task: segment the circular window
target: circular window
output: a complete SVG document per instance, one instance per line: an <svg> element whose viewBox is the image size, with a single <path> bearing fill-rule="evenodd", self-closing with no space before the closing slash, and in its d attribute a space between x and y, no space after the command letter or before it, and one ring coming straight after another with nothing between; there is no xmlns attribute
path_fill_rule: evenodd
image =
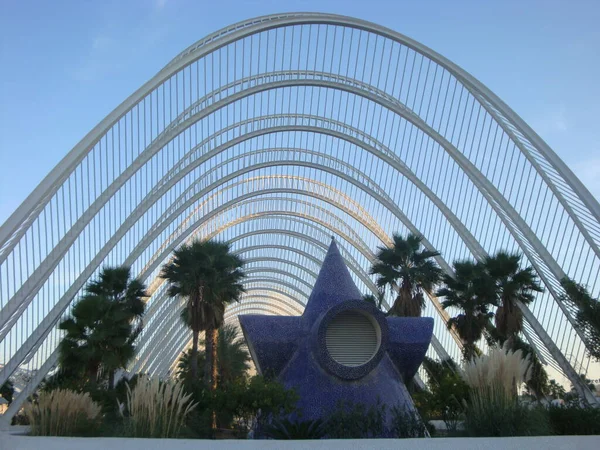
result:
<svg viewBox="0 0 600 450"><path fill-rule="evenodd" d="M331 358L336 362L347 367L356 367L365 364L372 359L379 349L381 338L381 334L379 326L375 320L368 315L356 310L347 310L341 312L334 317L327 326L325 340L327 350Z"/></svg>

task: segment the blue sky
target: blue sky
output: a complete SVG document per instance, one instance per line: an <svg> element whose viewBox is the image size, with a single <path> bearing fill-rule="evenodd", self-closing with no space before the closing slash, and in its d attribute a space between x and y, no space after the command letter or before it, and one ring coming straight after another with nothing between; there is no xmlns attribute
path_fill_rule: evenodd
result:
<svg viewBox="0 0 600 450"><path fill-rule="evenodd" d="M0 224L4 221L54 166L87 132L124 99L186 47L211 32L237 21L260 15L288 11L315 11L337 13L358 17L385 25L424 43L460 65L488 86L529 123L571 167L596 197L600 199L600 84L600 4L597 0L581 1L419 1L367 0L276 1L272 0L236 1L148 0L58 1L0 0L0 158L2 169L0 180Z"/></svg>

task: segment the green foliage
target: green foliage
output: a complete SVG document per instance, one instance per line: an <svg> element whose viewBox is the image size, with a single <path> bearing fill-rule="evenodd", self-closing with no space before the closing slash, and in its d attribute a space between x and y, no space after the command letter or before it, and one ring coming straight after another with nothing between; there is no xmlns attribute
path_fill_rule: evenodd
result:
<svg viewBox="0 0 600 450"><path fill-rule="evenodd" d="M454 263L455 276L446 275L443 280L445 285L436 295L446 297L442 304L444 308L457 307L463 312L450 319L448 326L455 327L464 343L464 355L467 362L479 354L475 343L485 335L490 346L499 344L503 346L506 342L512 350L521 350L523 357L529 359L531 376L527 383L527 387L538 399L542 399L547 392L548 376L533 348L519 337L523 324L523 316L517 304L530 304L534 299L534 293L543 291L532 267L520 268L521 255L510 254L501 251L479 263L460 261ZM495 317L496 328L489 321L494 315L487 309L491 306L498 306Z"/></svg>
<svg viewBox="0 0 600 450"><path fill-rule="evenodd" d="M129 267L107 268L102 270L97 280L92 281L86 286L84 295L73 308L70 316L59 324L59 328L67 332L59 345L59 361L62 371L60 382L78 380L87 381L91 386L95 386L101 373L108 378L108 387L112 388L115 370L126 366L136 352L134 342L142 329L142 318L145 307L143 299L146 295L144 286L139 280L131 279Z"/></svg>
<svg viewBox="0 0 600 450"><path fill-rule="evenodd" d="M298 397L294 390L287 389L276 381L257 375L249 379L241 378L227 385L221 386L213 392L207 389L206 385L198 381L188 384L187 389L193 393L193 397L198 406L188 419L187 424L187 436L206 438L212 436L210 422L211 418L210 411L217 411L217 423L219 428L235 428L241 436L245 436L252 427L259 435L272 417L287 416L295 412L295 407Z"/></svg>
<svg viewBox="0 0 600 450"><path fill-rule="evenodd" d="M197 357L199 333L203 330L207 331L207 363L204 377L205 381L211 380L211 389L216 388L217 380L212 378L217 374L216 361L212 361L216 357L215 339L219 339L214 332L223 324L226 305L231 302L238 301L244 290L241 282L245 275L242 271L243 262L238 256L231 253L229 244L213 241L195 241L190 244L185 244L175 250L171 261L163 267L161 274L169 283L168 295L173 298L187 298L186 324L192 329L192 347L190 357L190 366L193 379L198 377Z"/></svg>
<svg viewBox="0 0 600 450"><path fill-rule="evenodd" d="M499 305L495 315L496 328L503 339L507 340L516 336L522 331L523 323L522 313L517 305L518 302L527 305L534 301L535 292L544 292L532 267L521 268L521 255L508 253L501 251L495 255L487 257L483 263L487 273L494 282L496 293L496 304Z"/></svg>
<svg viewBox="0 0 600 450"><path fill-rule="evenodd" d="M568 405L566 406L552 406L548 407L548 414L553 434L558 435L600 435L600 409L589 407L582 407L578 405Z"/></svg>
<svg viewBox="0 0 600 450"><path fill-rule="evenodd" d="M475 263L468 261L456 261L454 265L454 276L444 275L443 279L444 287L438 290L436 295L445 298L441 305L446 309L452 307L459 309L463 312L448 320L448 328L455 327L464 344L464 356L466 360L471 360L477 353L476 342L481 339L484 331L493 315L489 310L490 305L494 304L495 299L494 284L482 263Z"/></svg>
<svg viewBox="0 0 600 450"><path fill-rule="evenodd" d="M419 416L415 412L407 410L398 406L391 409L392 420L391 427L391 435L396 438L416 438L425 437L429 434L426 426Z"/></svg>
<svg viewBox="0 0 600 450"><path fill-rule="evenodd" d="M355 439L379 437L383 435L385 431L386 407L380 401L375 405L367 407L363 404L357 404L341 401L327 419L325 426L327 437L333 439Z"/></svg>
<svg viewBox="0 0 600 450"><path fill-rule="evenodd" d="M523 358L528 358L530 362L529 373L530 371L529 379L525 382L526 389L532 393L538 400L542 400L547 395L549 390L548 379L548 375L537 355L533 347L524 341L517 335L512 341L512 350L515 351L519 350L522 352Z"/></svg>
<svg viewBox="0 0 600 450"><path fill-rule="evenodd" d="M507 398L503 401L496 401L494 404L484 408L468 408L465 420L465 428L469 436L478 437L499 437L522 436L539 436L552 434L552 430L547 412L543 407L529 408L525 405L519 403L516 398Z"/></svg>
<svg viewBox="0 0 600 450"><path fill-rule="evenodd" d="M460 372L455 362L450 359L439 362L426 357L422 365L428 373L428 391L423 391L413 394L415 404L421 415L426 421L437 419L444 421L448 430L452 432L456 431L459 422L464 417L465 405L469 395L469 389L467 385L460 375Z"/></svg>
<svg viewBox="0 0 600 450"><path fill-rule="evenodd" d="M585 374L581 373L580 375L579 373L579 377L583 384L585 384L593 393L595 390L595 386L593 382L588 378L587 378ZM575 386L571 383L571 390L575 392L576 392Z"/></svg>
<svg viewBox="0 0 600 450"><path fill-rule="evenodd" d="M370 294L366 294L363 296L363 300L368 302L375 306L378 310L383 310L383 303L385 299L385 292L383 289L379 289L378 293L376 295Z"/></svg>
<svg viewBox="0 0 600 450"><path fill-rule="evenodd" d="M230 405L228 409L232 412L234 417L238 420L240 426L248 426L260 411L260 417L258 417L259 427L264 424L266 419L271 415L288 415L295 411L298 396L294 390L287 389L277 381L271 380L259 375L253 377L247 382L240 382L232 384L233 389L221 392L217 399L217 405L226 403ZM225 398L229 399L224 402ZM235 404L232 404L232 399Z"/></svg>
<svg viewBox="0 0 600 450"><path fill-rule="evenodd" d="M246 376L247 372L250 368L250 357L244 340L239 337L239 328L233 324L227 324L218 329L219 337L217 347L217 355L218 385L227 385L237 380ZM191 349L183 353L179 361L177 368L177 377L183 381L188 381L192 379L190 360L191 358ZM204 351L198 351L198 366L203 367L206 363L206 356ZM203 374L200 374L199 380L204 380ZM199 345L203 345L202 341Z"/></svg>
<svg viewBox="0 0 600 450"><path fill-rule="evenodd" d="M377 258L369 273L377 276L377 287L382 288L389 287L392 294L396 296L395 302L389 312L390 315L401 316L420 316L424 305L423 291L431 291L441 278L442 271L432 259L440 254L426 249L421 249L421 244L423 237L409 233L405 238L398 234L393 234L393 247L378 247Z"/></svg>
<svg viewBox="0 0 600 450"><path fill-rule="evenodd" d="M564 387L558 383L553 379L548 382L547 393L548 395L554 399L561 399L565 397L566 392Z"/></svg>
<svg viewBox="0 0 600 450"><path fill-rule="evenodd" d="M83 391L86 383L84 378L80 369L60 367L53 373L45 377L40 386L40 390L44 392L49 392L58 389L67 389L79 392Z"/></svg>
<svg viewBox="0 0 600 450"><path fill-rule="evenodd" d="M315 440L325 438L325 433L322 420L292 421L288 419L279 420L275 419L272 423L265 427L264 433L266 437L279 440Z"/></svg>
<svg viewBox="0 0 600 450"><path fill-rule="evenodd" d="M0 397L4 398L9 404L12 402L14 393L14 388L13 384L10 380L6 380L6 382L1 386L0 387Z"/></svg>
<svg viewBox="0 0 600 450"><path fill-rule="evenodd" d="M600 301L591 297L587 289L583 286L568 278L564 278L560 283L565 290L566 295L563 295L563 300L577 307L578 311L576 317L577 324L584 332L587 340L586 347L590 355L599 362L600 360Z"/></svg>

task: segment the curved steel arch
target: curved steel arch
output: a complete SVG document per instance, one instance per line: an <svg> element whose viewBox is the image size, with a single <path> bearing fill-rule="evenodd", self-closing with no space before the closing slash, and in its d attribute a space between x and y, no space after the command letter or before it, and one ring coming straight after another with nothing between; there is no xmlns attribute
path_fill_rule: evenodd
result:
<svg viewBox="0 0 600 450"><path fill-rule="evenodd" d="M171 337L166 333L161 333L162 338L154 347L150 349L150 352L145 359L146 363L154 361L163 353L170 353L162 351L165 346L169 347L174 343L178 343L176 347L180 349L172 354L174 359L182 351L181 348L189 338L185 339L185 327L182 323L178 322L179 312L183 306L174 313L175 320L171 320L171 323L175 323L175 326L179 325L178 330L171 334ZM259 290L268 292L284 297L277 297L279 301L288 308L289 306L283 299L286 297L291 299L295 303L303 305L301 299L290 294L275 287L265 286L262 286L250 289L255 291ZM292 309L284 310L282 307L272 303L269 307L271 311L276 310L279 312L284 312L299 311ZM238 310L243 306L247 306L256 309L257 307L253 305L243 305L241 301L239 304L232 305L231 310ZM138 370L144 371L146 364L143 364Z"/></svg>
<svg viewBox="0 0 600 450"><path fill-rule="evenodd" d="M185 330L184 326L178 323L179 319L179 314L184 305L180 305L171 310L167 319L156 329L149 335L144 336L144 341L139 343L137 348L143 351L137 356L135 361L130 369L130 373L136 373L145 368L149 361L153 361L153 355L164 353L164 344L167 339L172 340L173 336L169 337L169 333L163 332L163 328L170 329L174 324L179 326L178 330L172 334L180 334ZM268 297L283 304L280 306L272 306L280 312L284 312L281 307L289 308L285 312L289 313L291 312L302 313L292 303L298 303L299 300L289 297L289 293L285 293L281 291L276 292L271 289L261 293L261 298ZM144 346L145 342L149 338L150 340L149 345ZM293 302L289 303L284 298L288 298ZM256 291L256 288L252 288L249 292ZM170 311L167 308L163 311Z"/></svg>
<svg viewBox="0 0 600 450"><path fill-rule="evenodd" d="M586 366L585 337L578 338L570 309L560 301L559 281L565 273L585 283L600 275L600 206L583 185L532 129L480 82L448 60L424 46L389 29L357 19L325 14L304 13L267 16L233 25L210 36L184 51L93 129L39 185L0 229L0 336L11 359L0 375L3 379L21 364L49 368L55 360L56 322L86 281L100 265L121 263L162 210L164 202L185 190L187 179L178 184L170 174L182 174L192 162L192 151L216 150L212 145L231 147L242 134L237 131L248 125L264 143L265 130L256 113L264 114L262 100L267 99L265 123L281 120L287 107L290 128L280 129L278 136L315 132L299 126L309 126L363 142L358 146L375 157L388 156L394 168L430 200L457 233L459 243L453 239L450 248L466 247L477 258L506 245L518 245L550 291L561 311L548 311L548 297L540 297L531 311L520 305L535 337L544 344L583 396L590 396L571 364ZM392 134L374 127L376 110L386 129L390 115L397 140L403 120L402 148L408 122L412 123L407 145L411 145L413 127L422 142L433 143L453 158L452 170L463 176L458 193L466 193L464 203L475 212L485 212L484 220L498 219L500 229L482 232L477 221L453 203L452 194L438 195L438 191L420 169L421 157L410 167L382 147L391 146ZM241 70L225 71L226 77L200 90L200 68L213 70L215 64L229 64L229 56L223 60L221 50L233 51L235 61L242 44L268 33L283 34L273 47L258 47L258 61L273 59L272 48L284 49L289 32L292 36L292 45L284 58L254 69L241 63ZM317 36L308 50L315 54L314 63L301 62L299 48L293 46L294 32L313 31L313 26L324 31L325 46ZM521 179L514 195L501 180L512 167L514 154L518 154L516 165L537 194L521 193ZM353 111L350 123L325 117L321 123L293 123L313 114L312 100L318 91L316 110L335 117L334 107ZM499 179L478 161L480 147L485 155L503 154L508 168L498 167ZM356 158L341 163L333 153L326 165L346 173L346 180L361 176L348 168L361 166ZM175 101L171 94L171 83L183 88L183 105L176 104L174 116L165 114L165 90L170 109ZM501 133L500 143L480 146L487 121ZM385 193L385 180L376 175L368 181L362 178L364 187ZM191 134L200 129L200 135L215 137L203 147L184 153L195 144ZM449 107L444 96L438 124L436 118L441 92L448 98L451 82L459 88L456 103L452 92ZM135 199L121 217L121 195L127 192L135 189ZM393 230L388 222L376 215L376 223L388 236ZM349 73L351 65L370 68L372 75ZM422 106L427 93L430 106L437 91L432 117ZM157 191L172 181L173 190L155 199ZM563 229L564 243L552 244L552 232L560 238L559 229ZM476 154L471 156L467 140L471 140L471 150L480 131ZM62 282L57 295L49 287L58 279ZM301 93L310 93L310 107L306 109ZM290 97L287 103L277 101L279 91ZM232 116L239 119L239 129L228 125ZM433 212L422 210L429 221L438 220ZM99 190L90 176L90 166L94 177L100 174ZM36 309L42 321L28 319ZM522 201L535 202L530 213ZM358 36L357 40L343 38L347 32ZM192 89L192 74L198 78L196 89ZM577 259L565 254L570 245ZM142 177L149 177L149 188L144 188ZM155 169L162 159L166 172ZM148 264L146 251L138 264ZM220 162L206 159L209 168ZM337 47L334 31L342 35ZM119 153L124 144L124 158L113 156ZM178 227L180 218L174 216L173 226ZM162 121L158 120L160 105L163 109ZM556 329L556 321L568 324ZM334 100L327 104L329 90ZM480 111L484 121L478 128ZM253 130L258 119L261 130ZM173 158L165 156L170 147ZM405 55L404 70L399 67ZM471 118L475 123L471 137ZM396 66L388 82L396 58Z"/></svg>
<svg viewBox="0 0 600 450"><path fill-rule="evenodd" d="M80 290L85 281L86 273L79 276L78 281L65 293L52 310L42 321L38 328L34 332L24 343L8 362L0 373L0 382L4 382L31 352L47 335L59 319L64 310L71 301L73 295ZM233 200L212 211L206 216L210 218L230 206L238 204L245 199L257 195L255 192L244 196L239 196L237 200ZM143 270L139 277L144 281L166 257L166 255L161 256L156 259ZM125 260L125 265L131 265L143 249L139 245ZM167 247L169 251L181 242L181 236ZM323 197L322 199L333 205L337 206L344 210L346 208L336 204L331 200ZM306 194L306 191L296 190L295 192L301 194ZM294 190L284 189L280 192L294 192ZM276 189L272 189L272 194L280 191ZM354 213L350 210L345 211L352 215ZM263 193L268 193L270 190L264 190ZM317 193L311 195L318 197ZM148 235L144 238L148 241ZM354 215L357 219L361 217ZM95 265L92 263L88 267ZM86 270L91 272L91 268ZM98 267L99 263L94 266ZM375 223L372 219L372 224Z"/></svg>
<svg viewBox="0 0 600 450"><path fill-rule="evenodd" d="M261 273L267 271L292 278L299 283L303 285L310 290L312 290L312 285L305 280L289 272L280 269L264 267L255 267L257 268L246 269L245 272L246 274ZM248 280L256 281L253 277Z"/></svg>
<svg viewBox="0 0 600 450"><path fill-rule="evenodd" d="M236 31L230 33L227 28L210 36L227 36L226 38L205 40L200 41L178 56L162 70L133 94L91 131L59 164L42 182L9 219L0 231L0 242L5 243L8 235L14 231L35 208L32 204L38 203L39 198L47 197L60 182L60 178L82 159L85 152L99 136L104 134L129 110L168 78L172 74L176 73L191 63L230 43L251 35L275 28L305 24L328 24L365 30L395 41L415 50L446 69L473 93L481 96L497 111L519 129L524 138L534 141L559 173L567 180L573 190L587 207L596 219L600 222L600 207L597 202L585 187L560 159L526 123L492 92L480 82L458 66L427 47L397 32L363 20L327 14L306 13L308 14L292 14L285 16L267 16L247 22L241 22L235 26Z"/></svg>
<svg viewBox="0 0 600 450"><path fill-rule="evenodd" d="M416 116L396 107L387 100L372 97L359 89L348 86L335 86L328 82L316 80L299 80L281 82L249 89L254 89L258 91L269 89L274 89L280 85L285 86L291 86L295 83L322 86L337 89L345 89L357 95L364 96L371 100L376 101L412 123L426 133L433 139L438 142L463 170L497 213L499 218L504 222L508 230L513 236L536 269L569 321L575 326L574 318L562 301L558 283L565 275L552 256L542 245L525 222L500 193L481 173L478 169L449 142ZM540 269L540 263L547 264L550 272L555 278L554 284L549 281L544 270ZM534 251L541 255L541 259L533 257L530 246L525 245L523 238L529 243ZM250 95L248 91L244 91L234 95L242 96ZM191 118L183 122L182 127L186 125ZM516 226L517 230L512 228L511 223ZM235 101L228 98L222 101ZM580 332L578 328L574 328L576 332ZM582 340L586 338L580 333ZM506 213L508 217L504 216L502 212Z"/></svg>
<svg viewBox="0 0 600 450"><path fill-rule="evenodd" d="M309 236L302 235L288 230L264 230L243 233L228 242L233 244L246 238L260 234L271 234L276 233L295 237L319 248L325 253L327 246L321 242ZM373 282L369 279L367 273L361 270L354 260L350 260L349 268L355 272L357 277L363 281L372 292L375 292L376 288ZM313 256L298 249L289 247L288 250L293 251L309 259L317 265L321 262ZM162 290L161 298L155 300L150 307L154 310L156 304L160 305L166 297L166 291ZM239 220L256 220L262 217L253 215L249 217L242 217L237 220L232 222L233 225L237 224ZM336 233L337 235L344 236L342 231L331 228L331 231ZM285 218L294 222L298 219L292 215ZM304 222L297 222L303 225L315 228L314 225ZM281 212L272 212L265 215L281 215ZM242 249L248 251L253 249L246 247ZM152 318L152 314L149 309L148 315ZM153 291L159 290L157 286ZM261 246L262 250L266 246ZM140 344L143 345L143 340ZM326 224L330 227L332 225Z"/></svg>
<svg viewBox="0 0 600 450"><path fill-rule="evenodd" d="M439 261L443 267L444 267L448 270L449 269L449 265L443 261L442 261L440 257ZM402 222L406 224L407 222L410 223L406 217L404 217L400 216ZM185 209L185 205L191 203L191 201L188 201L187 203L182 206L179 210L181 210ZM409 224L409 229L413 229L413 232L418 232L417 228L411 227ZM138 247L143 248L145 247L144 242L143 240ZM432 247L426 240L425 244L430 248L433 249L433 245ZM398 209L396 213L397 215L402 214ZM126 264L130 262L130 258L126 259ZM203 191L204 192L210 190L210 187ZM252 170L252 168L247 168L244 170ZM383 202L383 200L379 199L379 201ZM371 195L375 195L371 192L370 191ZM334 171L338 174L340 172ZM234 175L235 174L230 175L233 177ZM347 176L345 179L349 180L348 179ZM119 236L117 236L117 239L119 239ZM7 332L6 330L4 334ZM265 166L267 166L266 163ZM198 197L200 196L199 194ZM135 249L134 252L135 254ZM82 284L81 282L80 285Z"/></svg>
<svg viewBox="0 0 600 450"><path fill-rule="evenodd" d="M255 231L251 231L243 233L228 242L232 244L252 236L277 234L290 236L308 243L322 250L325 253L327 249L327 245L320 241L310 236L303 235L291 230L269 229L263 229ZM374 293L376 292L376 286L370 279L365 271L361 269L354 259L349 259L349 267L362 282ZM240 220L253 220L257 217L252 216L250 217L241 217ZM350 255L344 250L343 246L340 246L347 258ZM366 257L370 257L367 253L362 255ZM334 232L337 230L333 229L330 231ZM165 294L163 290L163 297ZM352 244L352 241L348 241Z"/></svg>
<svg viewBox="0 0 600 450"><path fill-rule="evenodd" d="M309 275L316 281L318 274L299 264L293 261L286 260L281 258L271 257L267 257L257 258L253 258L245 259L245 264L251 264L257 262L275 262L279 264L285 265L289 265L293 266L298 269L303 271Z"/></svg>
<svg viewBox="0 0 600 450"><path fill-rule="evenodd" d="M292 261L279 258L267 257L256 257L243 260L247 263L270 261L276 261L284 265L292 265L302 270L307 273L315 279L317 278L317 274L309 270L304 266ZM166 297L163 292L160 298L154 300L146 312L146 317L151 319L154 315L157 308L159 308ZM295 249L292 247L285 247L286 250L293 252L303 257L304 257L318 266L320 264L320 260L305 252ZM252 247L243 247L242 249L233 253L237 253L243 251L252 251ZM138 344L140 348L145 342L145 335L142 335L141 340ZM272 248L270 247L260 246L259 249ZM280 250L284 249L282 246Z"/></svg>
<svg viewBox="0 0 600 450"><path fill-rule="evenodd" d="M182 308L178 308L171 318L166 327L178 326L177 331L170 333L164 333L154 334L160 338L155 342L153 346L148 346L145 351L139 358L131 369L131 373L144 372L157 360L164 356L169 357L169 351L164 351L165 347L171 347L174 343L178 343L175 348L179 348L191 339L185 337L187 329L182 324L178 323L179 312ZM275 302L282 302L282 305L265 303L263 307L252 304L252 309L260 308L263 311L267 310L267 305L271 313L283 313L285 314L301 312L282 300L282 298L274 295L263 294L260 298L269 298ZM171 357L176 358L182 350L173 353ZM272 291L274 294L283 295L281 291ZM226 310L226 319L229 317Z"/></svg>
<svg viewBox="0 0 600 450"><path fill-rule="evenodd" d="M316 246L320 246L323 252L327 250L327 245L312 238L298 234L292 231L286 230L279 230L275 229L271 230L265 229L247 232L238 236L228 242L233 243L251 236L259 234L274 234L276 233L292 235L300 239L307 241ZM434 335L434 340L433 344L437 353L443 358L449 358L448 353ZM439 304L430 293L427 293L432 300L436 309L444 321L447 322L447 316ZM463 345L457 334L453 332L452 336L459 348ZM376 292L376 286L371 282L367 284L373 294ZM361 280L368 279L365 272L361 278L360 270L357 274ZM371 252L370 254L364 254L365 258L372 260L374 256ZM331 231L339 235L344 236L339 230L331 229ZM244 217L242 217L232 223L240 222L248 219ZM197 231L198 227L194 225L189 229L195 229L194 233ZM355 264L350 264L350 268L354 271ZM258 218L253 215L250 219L254 220ZM215 236L209 234L208 237ZM387 302L384 306L388 307ZM352 244L352 240L348 241ZM222 227L225 229L226 225Z"/></svg>
<svg viewBox="0 0 600 450"><path fill-rule="evenodd" d="M172 370L174 365L176 364L179 356L191 343L191 339L186 339L182 337L173 348L172 352L165 352L158 358L159 364L157 369L154 373L161 377L165 376L168 370ZM274 311L272 307L258 306L244 312L248 313L254 313L275 315L280 311ZM228 316L226 321L232 317L235 316Z"/></svg>

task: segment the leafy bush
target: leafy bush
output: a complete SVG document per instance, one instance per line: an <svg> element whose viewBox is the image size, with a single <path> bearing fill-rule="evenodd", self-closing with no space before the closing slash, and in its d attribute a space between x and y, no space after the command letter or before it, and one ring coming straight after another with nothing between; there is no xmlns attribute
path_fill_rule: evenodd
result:
<svg viewBox="0 0 600 450"><path fill-rule="evenodd" d="M132 390L128 388L126 405L121 404L120 408L127 423L126 433L135 437L148 437L173 438L178 436L188 414L197 406L191 399L192 394L185 394L182 382L164 381L145 377L138 380L136 385Z"/></svg>
<svg viewBox="0 0 600 450"><path fill-rule="evenodd" d="M588 407L582 407L578 405L571 405L567 406L548 406L548 414L553 434L560 435L600 435L600 409Z"/></svg>
<svg viewBox="0 0 600 450"><path fill-rule="evenodd" d="M267 437L280 440L313 440L322 439L325 435L325 433L322 420L292 421L288 419L281 420L274 420L272 424L266 426L264 432Z"/></svg>
<svg viewBox="0 0 600 450"><path fill-rule="evenodd" d="M494 407L482 407L469 408L465 422L465 427L469 436L484 437L525 436L534 436L547 435L551 434L551 429L547 413L544 408L539 407L530 409L526 406L521 404L515 399L507 399L503 402L498 398L494 403Z"/></svg>
<svg viewBox="0 0 600 450"><path fill-rule="evenodd" d="M226 385L221 386L214 392L209 391L201 381L191 382L186 382L186 391L192 394L194 400L199 406L188 416L185 433L186 437L199 438L206 438L213 437L210 425L210 411L217 410L217 424L219 429L233 429L239 437L245 437L252 428L255 435L262 436L263 429L274 417L287 416L294 412L298 397L294 390L286 388L278 382L261 376L255 376L249 379L242 378Z"/></svg>
<svg viewBox="0 0 600 450"><path fill-rule="evenodd" d="M58 389L51 392L41 392L37 401L31 402L25 406L25 412L31 425L31 434L41 436L87 436L96 434L99 429L101 409L99 405L93 401L87 392L83 394L67 390Z"/></svg>
<svg viewBox="0 0 600 450"><path fill-rule="evenodd" d="M426 426L419 416L414 412L398 406L391 409L391 432L393 437L400 438L414 438L425 437L429 434Z"/></svg>
<svg viewBox="0 0 600 450"><path fill-rule="evenodd" d="M278 382L261 376L254 376L249 381L241 380L229 386L224 390L219 390L215 393L214 400L215 409L223 415L228 412L239 428L243 430L254 428L259 435L262 429L273 416L288 415L295 411L295 407L298 397L294 390L288 389Z"/></svg>
<svg viewBox="0 0 600 450"><path fill-rule="evenodd" d="M466 401L469 396L469 387L461 377L459 369L454 361L450 359L439 362L426 357L423 365L428 374L428 391L421 391L413 394L413 399L418 410L425 421L434 420L443 420L449 432L456 433L459 422L464 418Z"/></svg>
<svg viewBox="0 0 600 450"><path fill-rule="evenodd" d="M385 427L386 407L378 401L376 405L367 407L363 404L357 404L341 401L337 406L327 420L325 425L327 437L334 439L354 439L379 437L383 436L386 431Z"/></svg>

